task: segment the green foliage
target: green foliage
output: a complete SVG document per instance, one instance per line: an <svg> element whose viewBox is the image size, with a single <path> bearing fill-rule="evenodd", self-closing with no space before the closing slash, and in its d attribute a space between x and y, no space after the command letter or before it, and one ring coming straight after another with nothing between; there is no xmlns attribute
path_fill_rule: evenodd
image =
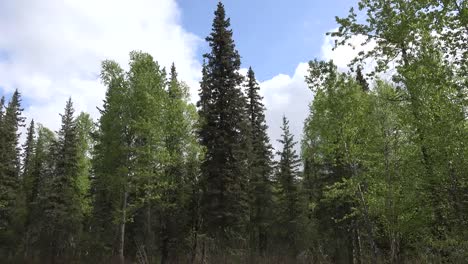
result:
<svg viewBox="0 0 468 264"><path fill-rule="evenodd" d="M282 146L281 151L276 152L279 156L279 160L276 167L276 176L275 174L277 207L275 211L275 220L277 236L278 241L274 241L280 246L279 251L284 254L290 254L295 257L299 252L300 248L299 244L300 238L302 207L300 192L299 188L300 174L299 172L300 160L294 148L297 143L289 130L289 121L283 115L283 123L281 128L283 133L278 141Z"/></svg>
<svg viewBox="0 0 468 264"><path fill-rule="evenodd" d="M5 101L5 97L3 95L0 99L0 124L2 123L5 112L4 114Z"/></svg>
<svg viewBox="0 0 468 264"><path fill-rule="evenodd" d="M26 141L22 148L24 149L23 156L23 162L22 175L23 185L25 196L27 203L29 203L32 201L31 192L33 180L31 176L33 169L33 163L35 152L35 147L36 142L35 137L35 127L34 120L31 120L30 125L27 130Z"/></svg>
<svg viewBox="0 0 468 264"><path fill-rule="evenodd" d="M372 91L363 92L362 85L349 74L338 73L332 63L312 61L307 81L315 94L310 116L306 122L302 147L305 170L304 184L309 207L309 219L317 229L318 236L327 235L331 240L311 242L316 247L326 247L333 261L348 259L376 262L379 257L388 258L393 264L413 258L419 258L421 250L430 248L431 259L443 258L456 261L463 257L463 250L450 254L457 242L463 241L464 233L461 228L464 217L460 210L463 203L459 192L463 189L465 176L457 169L466 166L466 162L457 159L459 151L464 152L465 138L457 136L463 131L463 114L456 100L457 92L456 86L450 79L453 75L429 46L421 56L406 67L399 68L399 74L405 81L405 89L377 80ZM451 148L451 144L458 146L458 152ZM449 135L450 140L439 135ZM335 243L338 239L345 244ZM343 248L348 248L348 254Z"/></svg>
<svg viewBox="0 0 468 264"><path fill-rule="evenodd" d="M93 172L92 189L94 200L93 222L92 227L98 230L100 246L106 251L103 255L119 253L122 257L124 253L135 254L144 247L147 258L151 260L161 256L163 262L177 255L191 245L187 244L191 230L198 227L193 218L198 216L198 162L201 152L195 137L196 112L193 105L188 102L188 89L186 85L178 81L175 66L172 67L169 81L166 80L166 74L148 53L132 52L130 56L130 70L126 73L114 62L108 61L104 62L101 76L104 83L108 88L104 105L95 138L96 142L93 154Z"/></svg>
<svg viewBox="0 0 468 264"><path fill-rule="evenodd" d="M213 22L211 34L206 38L212 51L204 55L206 62L203 67L203 75L201 85L199 106L200 124L199 135L201 144L206 150L204 159L201 165L201 187L202 191L201 210L205 231L211 236L229 244L233 241L242 241L245 237L245 233L248 217L248 199L246 191L246 185L247 173L246 169L248 150L246 152L248 124L246 113L246 100L240 88L243 77L239 74L240 64L240 57L235 47L229 20L226 16L223 4L219 2Z"/></svg>
<svg viewBox="0 0 468 264"><path fill-rule="evenodd" d="M250 146L249 161L249 176L248 180L249 188L250 212L250 238L252 245L252 250L257 252L263 256L266 252L270 235L268 231L272 224L272 185L271 181L272 167L272 147L269 142L269 138L267 132L268 127L265 118L265 108L262 102L262 98L259 94L260 88L255 78L255 74L250 66L247 74L247 78L245 86L247 97L247 114L249 122L249 135L250 137L248 141Z"/></svg>
<svg viewBox="0 0 468 264"><path fill-rule="evenodd" d="M102 61L101 80L107 91L97 124L85 112L75 117L71 99L67 103L59 131L55 133L31 120L21 149L19 132L24 122L19 91L15 91L7 105L3 96L0 100L0 256L3 262L54 263L157 263L464 263L468 257L468 177L467 66L468 1L445 1L363 0L358 2L358 11L351 9L347 17L336 19L340 28L331 34L336 40L336 46L345 45L352 38L365 36L364 44L371 44L371 50L365 48L351 63L352 72L342 73L332 62L310 61L306 81L314 95L301 140L301 160L295 150L295 141L284 116L277 160L273 159L259 84L251 67L245 79L239 72L241 61L223 4L218 3L210 34L206 39L210 48L204 59L197 106L190 103L189 87L179 79L175 65L167 73L149 53L131 51L128 71L113 61ZM377 76L382 73L390 75L393 81L382 81ZM369 61L375 62L369 74Z"/></svg>
<svg viewBox="0 0 468 264"><path fill-rule="evenodd" d="M160 181L164 183L160 192L162 196L156 207L159 214L159 218L157 227L161 238L159 242L161 262L167 262L193 247L193 238L189 235L198 228L196 221L198 216L198 162L201 151L196 141L195 130L197 119L194 106L189 103L188 86L178 80L174 63L171 68L170 76L167 85L167 95L165 103L164 122L164 146L167 156L163 166L163 174Z"/></svg>
<svg viewBox="0 0 468 264"><path fill-rule="evenodd" d="M372 50L360 53L353 63L369 58L376 60L377 66L371 75L388 69L389 62L393 62L397 69L393 73L394 87L390 89L377 89L377 101L380 117L374 120L387 120L381 125L384 137L379 139L384 155L385 167L378 166L378 163L371 163L366 170L374 173L370 179L375 180L380 171L384 170L387 177L392 179L390 187L385 185L376 188L375 197L383 195L379 190L390 188L385 199L387 209L389 200L394 205L392 221L388 220L388 212L379 211L378 216L391 223L391 239L398 242L390 243L392 248L391 255L392 262L396 262L401 255L400 248L412 247L415 252L428 248L430 258L456 261L461 258L466 250L454 250L455 241L465 248L460 242L466 240L466 233L462 227L466 221L465 211L466 197L462 194L466 188L466 161L459 158L466 153L466 130L466 63L467 49L462 43L466 42L466 3L458 1L421 1L411 2L395 0L386 2L378 1L360 1L358 7L367 19L362 23L352 8L347 18L336 18L341 27L332 36L338 37L337 45L342 45L353 36L363 35L367 38L366 43L373 41L377 44ZM397 209L401 210L399 214L407 216L400 222L396 215ZM421 204L415 203L415 197L420 197ZM383 201L374 197L370 202ZM411 181L404 181L409 176ZM411 208L418 208L417 213ZM404 194L405 198L398 197ZM372 153L366 149L366 153Z"/></svg>
<svg viewBox="0 0 468 264"><path fill-rule="evenodd" d="M53 147L53 153L54 163L51 178L46 182L44 199L42 203L44 221L40 236L45 250L46 257L55 258L66 258L73 257L77 252L77 243L80 239L82 228L82 224L83 214L80 201L80 191L78 181L79 174L78 153L78 137L75 117L73 116L74 111L71 99L69 99L66 105L64 114L62 116L62 123L61 128L58 133L58 137Z"/></svg>
<svg viewBox="0 0 468 264"><path fill-rule="evenodd" d="M55 158L54 153L57 139L54 133L41 125L38 125L37 132L37 139L34 148L34 156L32 160L30 175L29 173L28 178L24 178L25 182L25 190L27 202L27 208L26 231L24 239L24 256L32 258L39 254L46 255L40 251L48 245L49 241L41 237L41 233L47 224L47 220L44 214L49 191L48 187L53 176L53 172L55 164Z"/></svg>
<svg viewBox="0 0 468 264"><path fill-rule="evenodd" d="M81 209L85 217L89 217L91 213L92 209L90 190L91 186L91 174L90 176L91 168L91 157L93 149L94 141L92 137L93 132L94 134L95 126L92 119L88 113L81 112L76 119L76 125L78 141L78 149L77 147L78 155L78 166L79 174L77 178L77 182L80 194Z"/></svg>
<svg viewBox="0 0 468 264"><path fill-rule="evenodd" d="M20 162L19 134L18 129L23 126L24 120L22 113L20 93L16 89L3 114L3 99L2 102L2 108L0 132L0 211L0 254L5 258L10 257L14 252L15 246L19 241L19 237L21 233L22 221L21 203L22 197L20 179L20 171L21 167Z"/></svg>
<svg viewBox="0 0 468 264"><path fill-rule="evenodd" d="M101 77L102 82L107 88L106 95L98 124L97 130L94 135L96 143L93 149L92 163L93 175L91 186L93 201L92 229L94 233L94 237L97 238L98 245L94 246L102 249L95 254L109 255L117 252L118 230L118 226L123 194L125 190L127 180L126 175L128 168L128 159L127 150L129 146L130 137L128 134L128 102L127 98L128 90L123 69L116 63L112 61L104 61L102 64Z"/></svg>

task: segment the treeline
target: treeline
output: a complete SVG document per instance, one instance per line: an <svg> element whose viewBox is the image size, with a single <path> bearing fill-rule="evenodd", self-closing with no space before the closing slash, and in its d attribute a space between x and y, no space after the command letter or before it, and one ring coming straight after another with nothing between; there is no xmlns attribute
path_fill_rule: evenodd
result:
<svg viewBox="0 0 468 264"><path fill-rule="evenodd" d="M210 35L206 39L211 49L204 57L198 104L190 104L187 85L179 80L174 64L168 73L147 53L131 52L128 72L114 61L102 62L101 79L107 90L100 118L95 123L86 112L75 115L71 99L66 104L60 130L56 133L30 120L24 142L20 147L20 129L27 123L22 113L20 92L16 91L7 104L2 97L0 108L0 258L6 262L49 263L385 263L463 263L468 257L468 150L467 65L468 11L465 1L392 1L361 1L358 6L368 18L366 24L360 24L352 8L347 18L336 18L341 27L331 35L339 38L337 45L345 45L350 38L364 35L376 48L359 54L348 73L339 72L333 62L311 61L306 80L314 95L305 124L300 155L295 151L297 143L289 130L288 120L284 116L279 150L275 152L268 137L265 110L252 67L244 77L239 72L241 63L223 5L218 4ZM366 76L362 69L369 58L378 66ZM392 82L377 78L381 72L393 75ZM396 65L389 73L388 65Z"/></svg>

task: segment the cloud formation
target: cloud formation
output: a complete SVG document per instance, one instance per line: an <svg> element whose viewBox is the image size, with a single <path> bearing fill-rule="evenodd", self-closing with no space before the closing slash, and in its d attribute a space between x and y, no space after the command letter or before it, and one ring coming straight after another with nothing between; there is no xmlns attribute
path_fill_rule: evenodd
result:
<svg viewBox="0 0 468 264"><path fill-rule="evenodd" d="M17 88L22 92L25 104L25 115L55 130L59 129L60 119L58 113L62 112L67 98L71 96L77 110L89 112L95 119L99 116L96 107L102 105L105 89L99 80L100 62L105 59L114 59L126 68L130 50L140 50L151 53L162 66L168 66L174 61L178 68L180 78L189 84L194 101L197 97L198 82L201 76L201 64L196 58L196 53L202 42L201 38L184 30L181 25L179 8L174 0L138 0L134 1L118 0L52 0L38 1L17 0L0 2L0 51L0 87L3 93L10 93ZM261 92L267 109L266 115L272 144L277 148L281 132L282 116L285 115L290 121L290 128L297 141L301 140L303 124L309 112L309 105L313 99L313 93L309 90L305 81L308 65L304 62L300 62L292 76L280 74L268 80L260 81ZM345 69L348 63L360 50L349 47L342 47L332 51L333 41L328 35L323 37L320 59L333 60L341 69ZM353 44L359 44L363 39L356 38Z"/></svg>
<svg viewBox="0 0 468 264"><path fill-rule="evenodd" d="M128 55L131 50L140 50L151 53L162 66L168 66L174 61L178 67L179 76L196 90L200 74L200 64L196 59L196 52L201 42L200 38L184 30L180 25L180 12L175 0L137 0L133 1L117 0L50 0L40 1L14 0L16 1L0 1L0 55L0 86L4 89L3 93L10 93L17 87L22 93L26 107L25 115L55 130L59 128L60 120L58 113L63 111L66 99L71 96L78 111L86 111L97 117L96 106L101 106L105 91L99 80L100 62L105 59L114 59L126 68L128 61Z"/></svg>
<svg viewBox="0 0 468 264"><path fill-rule="evenodd" d="M309 112L309 104L313 98L313 93L309 90L305 81L305 76L307 75L308 63L299 63L293 76L283 74L279 74L271 79L259 83L261 88L260 92L264 99L264 103L267 109L266 114L266 119L269 126L269 134L271 142L275 149L280 150L280 145L277 141L280 137L282 132L280 128L282 124L282 116L284 115L290 120L290 131L295 137L295 141L300 141L303 127L303 123ZM296 150L300 149L299 143Z"/></svg>
<svg viewBox="0 0 468 264"><path fill-rule="evenodd" d="M334 49L335 43L335 38L328 35L324 37L323 42L321 48L321 55L322 59L327 61L332 60L337 66L341 71L348 71L348 64L362 51L367 52L373 49L376 45L375 41L372 41L367 44L363 46L361 45L368 39L363 35L359 35L351 37L348 41L348 45L340 46ZM365 71L369 71L375 66L374 62L370 60L366 60L364 63ZM338 30L337 28L329 31L329 32L333 32Z"/></svg>

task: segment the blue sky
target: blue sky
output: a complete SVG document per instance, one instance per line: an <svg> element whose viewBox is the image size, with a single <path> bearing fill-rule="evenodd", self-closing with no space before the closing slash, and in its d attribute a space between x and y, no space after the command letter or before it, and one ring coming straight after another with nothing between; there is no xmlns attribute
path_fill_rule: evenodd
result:
<svg viewBox="0 0 468 264"><path fill-rule="evenodd" d="M231 24L238 49L242 57L242 67L252 66L255 70L258 78L262 80L270 79L279 73L293 74L298 63L307 61L320 56L320 50L323 40L323 35L331 29L337 27L334 16L345 16L352 5L355 1L345 0L329 0L325 1L313 0L291 0L287 1L257 0L229 0L223 2L226 8L227 15L231 18ZM182 14L181 20L184 28L204 38L210 33L213 14L217 1L213 0L196 1L192 0L178 0Z"/></svg>
<svg viewBox="0 0 468 264"><path fill-rule="evenodd" d="M0 1L0 84L0 95L10 96L14 89L19 89L23 97L24 114L28 120L32 119L54 130L59 129L60 117L58 113L62 112L67 99L71 97L77 111L89 112L94 119L100 117L96 107L102 106L105 88L99 80L100 64L104 59L113 59L126 69L130 51L139 50L150 53L159 64L168 67L175 61L180 78L189 85L193 101L197 100L201 68L201 55L209 50L204 39L210 32L217 0L44 0L40 1L20 0ZM304 77L307 73L307 62L317 57L327 60L332 59L342 70L357 51L345 47L332 51L333 40L324 34L337 27L334 16L345 16L355 0L291 0L287 1L259 0L225 0L226 13L230 18L236 44L242 59L242 68L252 66L256 73L267 110L266 115L273 146L280 134L280 126L283 114L289 118L292 133L300 140L304 120L308 114L313 95L306 85Z"/></svg>

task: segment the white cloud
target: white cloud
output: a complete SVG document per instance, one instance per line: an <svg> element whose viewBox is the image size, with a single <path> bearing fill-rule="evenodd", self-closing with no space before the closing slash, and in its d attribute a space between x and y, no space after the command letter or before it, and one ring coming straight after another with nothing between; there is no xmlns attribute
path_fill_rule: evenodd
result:
<svg viewBox="0 0 468 264"><path fill-rule="evenodd" d="M335 39L330 36L325 36L324 40L322 44L321 51L322 58L327 61L331 60L341 69L347 69L348 65L354 57L358 54L359 50L356 50L355 47L349 46L341 46L335 49L334 48L334 43ZM360 39L357 39L351 42L356 42L353 44L360 44L359 41L364 41L364 38Z"/></svg>
<svg viewBox="0 0 468 264"><path fill-rule="evenodd" d="M264 99L264 103L267 109L266 114L267 123L269 126L269 134L271 142L275 149L279 150L281 146L277 141L280 137L282 132L280 128L282 124L282 116L284 115L289 119L291 132L295 137L295 141L300 141L302 133L303 125L304 121L308 114L309 104L313 98L313 93L309 90L305 81L305 76L307 75L308 63L300 63L297 67L293 76L281 74L260 83L261 88L260 92ZM300 142L296 149L300 151Z"/></svg>
<svg viewBox="0 0 468 264"><path fill-rule="evenodd" d="M367 37L363 35L359 35L351 37L348 41L347 45L343 45L338 47L334 49L335 45L335 38L328 35L324 37L324 39L321 48L321 55L322 59L327 61L332 60L337 66L340 70L344 71L348 71L348 64L362 51L367 52L373 49L376 45L375 41L372 41L367 44L363 46L362 44L366 41ZM366 60L365 65L366 70L370 70L375 65L372 61ZM331 32L337 31L339 29L334 29L329 31Z"/></svg>
<svg viewBox="0 0 468 264"><path fill-rule="evenodd" d="M61 120L58 113L62 112L66 99L71 96L78 111L86 111L97 117L96 106L101 106L105 90L99 80L100 62L104 59L114 59L126 68L128 60L128 53L132 50L140 50L151 53L163 66L168 66L174 61L178 67L179 76L191 86L195 101L201 72L200 62L196 60L196 51L202 42L200 38L184 30L180 24L180 13L175 0L138 0L134 1L118 0L52 0L38 1L16 0L14 1L0 1L0 52L7 54L7 58L0 61L0 85L7 94L16 88L20 89L27 105L25 113L28 118L32 118L57 131ZM309 105L313 99L313 94L308 88L304 78L307 73L308 63L299 63L293 75L279 74L271 79L260 82L261 90L267 110L266 116L272 144L277 148L281 130L282 116L286 115L290 121L290 128L296 140L300 142L304 121L309 112ZM360 50L349 47L340 47L332 52L333 40L327 35L324 39L321 49L321 58L327 60L332 59L341 69L345 69L349 62ZM352 43L359 44L364 38L356 38ZM247 69L241 69L241 73L245 74Z"/></svg>
<svg viewBox="0 0 468 264"><path fill-rule="evenodd" d="M128 62L128 55L131 50L140 50L151 53L161 65L168 67L174 60L179 72L179 76L191 86L195 95L201 71L199 63L196 59L196 50L202 40L194 35L185 31L180 25L178 7L175 0L138 0L134 1L118 0L50 0L38 1L16 0L14 1L0 1L0 51L7 54L7 60L0 60L0 85L7 94L17 88L21 91L27 106L25 110L26 116L44 124L53 129L57 129L60 122L59 112L63 111L66 99L71 96L78 111L89 111L95 118L97 115L96 106L101 106L105 91L98 78L102 59L114 59L125 68Z"/></svg>
<svg viewBox="0 0 468 264"><path fill-rule="evenodd" d="M321 47L321 59L327 61L332 60L340 71L346 72L350 69L348 66L353 59L358 56L359 52L368 52L374 49L377 44L375 40L372 40L366 44L367 37L363 35L357 35L351 37L347 42L347 44L335 48L335 38L329 36L325 36ZM389 69L385 72L379 73L377 74L378 78L391 82L393 76L396 72L396 62L395 60L388 63ZM363 73L369 73L374 70L377 65L375 58L368 58L363 61ZM337 31L338 28L328 31L331 32ZM371 87L373 84L371 81Z"/></svg>

